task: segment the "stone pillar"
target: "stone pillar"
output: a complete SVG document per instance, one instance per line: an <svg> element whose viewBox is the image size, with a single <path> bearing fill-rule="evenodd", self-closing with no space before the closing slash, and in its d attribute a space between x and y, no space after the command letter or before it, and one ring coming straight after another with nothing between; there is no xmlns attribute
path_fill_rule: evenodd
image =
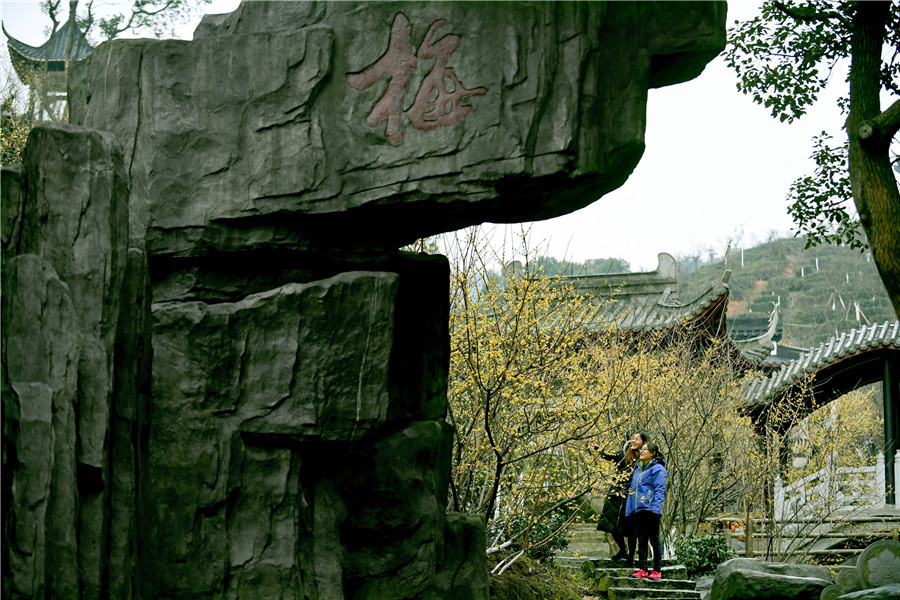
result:
<svg viewBox="0 0 900 600"><path fill-rule="evenodd" d="M894 458L893 471L895 485L900 479L900 450L896 450ZM886 495L889 497L893 496L894 500L894 508L900 507L900 491L895 487L892 494Z"/></svg>
<svg viewBox="0 0 900 600"><path fill-rule="evenodd" d="M886 487L894 492L888 494L886 502L895 506L900 506L900 490L897 489L900 482L898 467L897 455L900 451L900 359L889 356L884 359L883 385L885 454L886 459L885 468L885 475Z"/></svg>

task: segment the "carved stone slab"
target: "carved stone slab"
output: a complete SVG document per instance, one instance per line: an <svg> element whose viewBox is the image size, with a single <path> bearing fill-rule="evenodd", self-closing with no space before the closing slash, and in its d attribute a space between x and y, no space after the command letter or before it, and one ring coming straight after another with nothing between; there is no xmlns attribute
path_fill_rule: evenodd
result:
<svg viewBox="0 0 900 600"><path fill-rule="evenodd" d="M840 598L895 598L900 585L900 542L888 539L876 542L870 545L860 554L854 569L841 572L835 579L834 584L822 590L820 600L834 600Z"/></svg>
<svg viewBox="0 0 900 600"><path fill-rule="evenodd" d="M882 540L867 547L860 556L857 563L857 568L859 572L862 585L867 588L871 588L900 583L900 543L894 540Z"/></svg>

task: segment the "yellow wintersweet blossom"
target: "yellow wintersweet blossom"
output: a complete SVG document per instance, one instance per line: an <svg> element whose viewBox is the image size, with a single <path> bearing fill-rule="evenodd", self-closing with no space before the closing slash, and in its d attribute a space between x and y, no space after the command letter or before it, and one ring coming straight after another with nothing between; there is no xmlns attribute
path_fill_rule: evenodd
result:
<svg viewBox="0 0 900 600"><path fill-rule="evenodd" d="M513 542L528 550L550 542L560 529L535 527L561 514L571 515L574 506L590 492L612 482L613 465L599 459L590 442L607 449L620 447L627 433L611 409L630 384L631 357L612 356L618 348L592 343L586 324L591 308L588 299L572 295L570 290L533 268L524 235L519 250L525 262L521 269L508 265L503 274L490 271L487 246L478 238L478 229L458 233L448 251L452 266L450 327L451 352L448 419L454 430L450 510L481 513L488 519L494 547Z"/></svg>

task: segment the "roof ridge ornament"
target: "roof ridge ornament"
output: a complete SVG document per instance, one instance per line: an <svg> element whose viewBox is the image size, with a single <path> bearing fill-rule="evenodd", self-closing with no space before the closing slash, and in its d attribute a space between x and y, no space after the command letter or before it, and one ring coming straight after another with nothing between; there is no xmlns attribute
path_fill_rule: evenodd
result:
<svg viewBox="0 0 900 600"><path fill-rule="evenodd" d="M730 278L733 272L732 263L733 259L731 249L732 251L732 245L730 239L725 251L724 263L725 265L722 280L722 284L727 286L730 280Z"/></svg>

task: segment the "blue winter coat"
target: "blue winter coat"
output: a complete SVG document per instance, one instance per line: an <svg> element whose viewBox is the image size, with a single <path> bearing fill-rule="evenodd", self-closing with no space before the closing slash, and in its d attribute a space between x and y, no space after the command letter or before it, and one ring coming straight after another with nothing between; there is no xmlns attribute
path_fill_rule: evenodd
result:
<svg viewBox="0 0 900 600"><path fill-rule="evenodd" d="M665 496L667 473L664 459L656 457L644 466L639 461L635 468L626 503L625 513L626 517L641 510L647 510L660 515L662 514L662 507Z"/></svg>

